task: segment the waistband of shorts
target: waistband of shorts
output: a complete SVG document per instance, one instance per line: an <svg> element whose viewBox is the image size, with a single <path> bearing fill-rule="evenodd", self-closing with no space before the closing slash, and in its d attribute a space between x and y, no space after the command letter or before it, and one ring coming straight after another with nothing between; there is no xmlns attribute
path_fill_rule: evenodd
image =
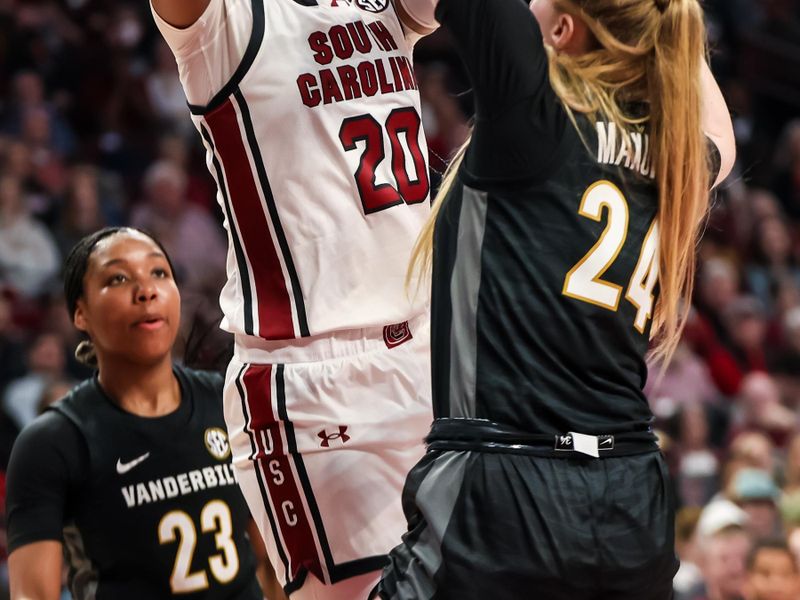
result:
<svg viewBox="0 0 800 600"><path fill-rule="evenodd" d="M425 440L429 451L448 450L522 454L556 458L600 458L624 456L647 453L659 450L656 436L650 429L638 431L610 434L585 434L577 432L567 432L552 434L528 433L489 420L462 418L438 418L433 423L429 434ZM587 454L585 450L587 444L596 451L596 456Z"/></svg>
<svg viewBox="0 0 800 600"><path fill-rule="evenodd" d="M318 335L286 340L271 340L245 335L235 335L234 358L241 363L250 364L266 364L316 362L382 350L390 350L413 340L423 339L425 343L429 343L429 315L427 311L398 323L354 329L333 331Z"/></svg>

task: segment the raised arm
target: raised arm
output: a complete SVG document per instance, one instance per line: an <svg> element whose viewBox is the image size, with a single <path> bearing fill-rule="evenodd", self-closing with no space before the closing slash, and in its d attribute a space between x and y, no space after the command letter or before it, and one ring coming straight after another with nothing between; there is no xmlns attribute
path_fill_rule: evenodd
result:
<svg viewBox="0 0 800 600"><path fill-rule="evenodd" d="M398 15L404 26L418 34L424 36L430 34L438 28L439 24L436 20L434 14L438 0L393 0Z"/></svg>
<svg viewBox="0 0 800 600"><path fill-rule="evenodd" d="M547 57L540 28L526 3L519 0L439 0L436 4L436 17L450 33L470 77L476 104L476 118L483 119L495 115L523 98L538 94L543 90L547 79ZM427 0L403 0L407 3L421 4Z"/></svg>
<svg viewBox="0 0 800 600"><path fill-rule="evenodd" d="M174 27L183 28L190 26L198 20L208 6L211 0L151 0L153 8L162 19Z"/></svg>
<svg viewBox="0 0 800 600"><path fill-rule="evenodd" d="M708 138L714 142L720 154L720 170L714 186L722 182L732 170L736 154L735 141L731 117L722 93L707 63L704 60L701 69L701 87L703 103L702 110L702 119L704 132Z"/></svg>

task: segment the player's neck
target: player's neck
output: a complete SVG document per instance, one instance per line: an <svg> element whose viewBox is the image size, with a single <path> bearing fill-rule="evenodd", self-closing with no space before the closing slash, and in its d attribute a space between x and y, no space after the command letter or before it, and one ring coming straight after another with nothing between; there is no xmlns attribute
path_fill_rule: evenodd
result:
<svg viewBox="0 0 800 600"><path fill-rule="evenodd" d="M181 399L180 386L173 372L171 357L153 365L126 365L118 369L111 365L101 364L99 382L106 394L124 410L133 414L144 417L158 417L171 413L179 407Z"/></svg>

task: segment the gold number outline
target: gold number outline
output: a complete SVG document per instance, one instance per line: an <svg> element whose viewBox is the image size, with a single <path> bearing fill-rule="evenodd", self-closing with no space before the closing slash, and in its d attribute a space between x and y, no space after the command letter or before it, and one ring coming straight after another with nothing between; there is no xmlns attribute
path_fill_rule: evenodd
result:
<svg viewBox="0 0 800 600"><path fill-rule="evenodd" d="M603 232L597 241L583 257L580 261L574 265L566 275L561 293L568 297L585 302L616 312L622 295L622 286L600 279L614 262L624 246L627 237L629 222L629 208L626 198L615 184L607 180L599 180L587 188L582 197L579 210L579 214L596 222L601 222L604 212L608 213L608 222ZM585 202L593 190L602 185L610 186L618 195L622 199L625 210L624 234L613 255L600 270L590 279L594 283L613 289L616 295L616 300L613 306L603 303L592 298L567 291L572 276L602 245L611 228L612 220L611 213L612 207L607 201L600 201L597 216L585 211Z"/></svg>

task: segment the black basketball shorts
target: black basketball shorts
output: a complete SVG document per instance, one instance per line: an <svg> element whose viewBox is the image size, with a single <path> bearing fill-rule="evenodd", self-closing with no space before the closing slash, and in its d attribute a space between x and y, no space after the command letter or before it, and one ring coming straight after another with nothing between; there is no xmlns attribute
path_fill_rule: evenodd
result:
<svg viewBox="0 0 800 600"><path fill-rule="evenodd" d="M402 497L409 528L401 544L393 550L378 591L383 600L663 600L672 599L672 579L679 565L674 551L674 508L670 482L664 459L659 451L595 459L572 452L560 458L498 452L445 450L429 452L411 472Z"/></svg>

